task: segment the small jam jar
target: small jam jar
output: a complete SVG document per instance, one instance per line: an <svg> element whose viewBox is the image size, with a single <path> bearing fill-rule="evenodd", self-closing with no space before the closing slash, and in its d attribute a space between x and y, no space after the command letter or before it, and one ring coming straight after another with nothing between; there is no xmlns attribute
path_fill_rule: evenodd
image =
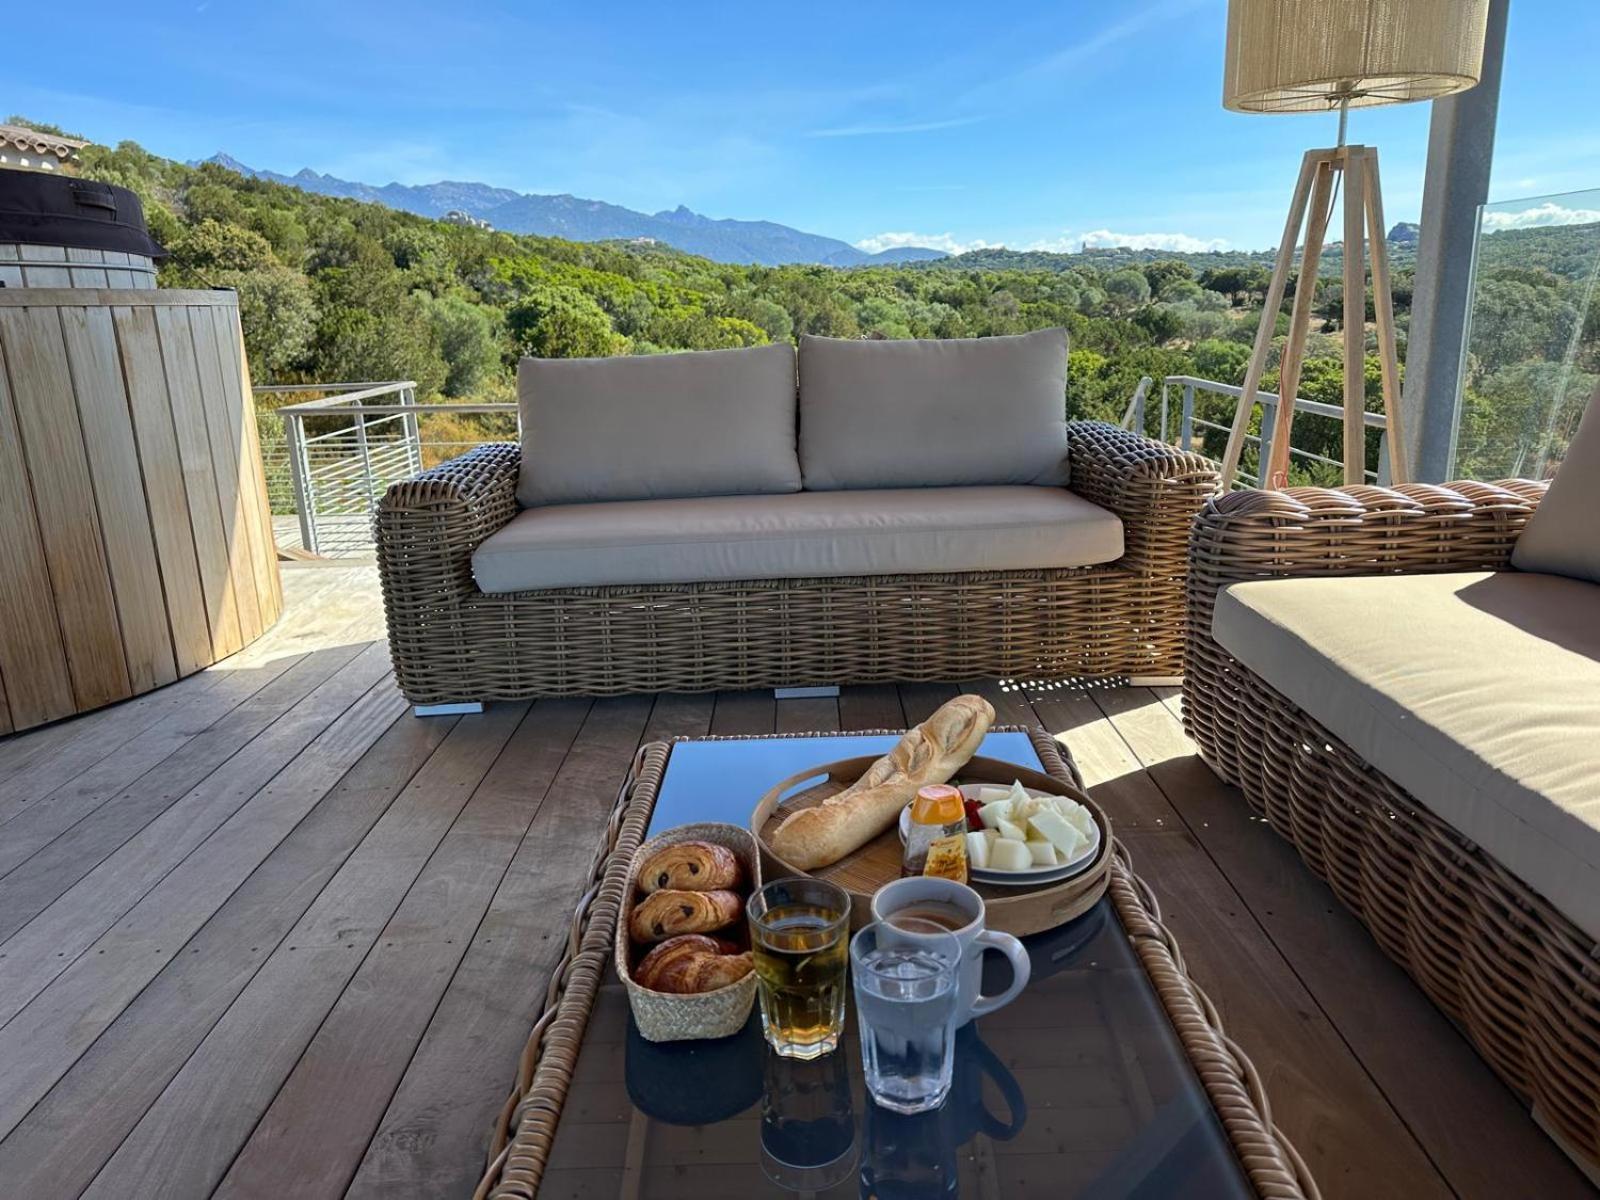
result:
<svg viewBox="0 0 1600 1200"><path fill-rule="evenodd" d="M936 784L920 787L912 804L910 826L905 844L902 866L902 875L921 875L926 865L929 848L936 839L966 832L966 818L962 795L958 788L947 784Z"/></svg>

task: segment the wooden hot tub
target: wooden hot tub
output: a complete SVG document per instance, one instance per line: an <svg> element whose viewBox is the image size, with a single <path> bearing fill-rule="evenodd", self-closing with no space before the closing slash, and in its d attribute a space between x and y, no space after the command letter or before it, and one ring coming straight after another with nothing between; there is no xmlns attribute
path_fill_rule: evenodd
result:
<svg viewBox="0 0 1600 1200"><path fill-rule="evenodd" d="M281 612L282 596L235 295L230 291L0 287L0 733L23 729L149 691L234 654L270 627Z"/></svg>

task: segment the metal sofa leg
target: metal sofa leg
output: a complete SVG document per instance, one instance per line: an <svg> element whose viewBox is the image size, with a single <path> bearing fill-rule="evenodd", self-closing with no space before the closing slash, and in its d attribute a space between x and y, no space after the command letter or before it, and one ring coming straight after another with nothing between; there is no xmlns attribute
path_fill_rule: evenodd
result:
<svg viewBox="0 0 1600 1200"><path fill-rule="evenodd" d="M466 702L464 703L450 703L430 705L414 705L413 710L413 716L420 717L472 714L482 713L484 709L483 702Z"/></svg>

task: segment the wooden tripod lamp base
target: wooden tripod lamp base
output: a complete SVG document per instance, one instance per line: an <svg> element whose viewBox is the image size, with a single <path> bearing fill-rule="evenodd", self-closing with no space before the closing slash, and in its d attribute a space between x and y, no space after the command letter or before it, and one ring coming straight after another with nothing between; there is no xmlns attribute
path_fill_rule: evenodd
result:
<svg viewBox="0 0 1600 1200"><path fill-rule="evenodd" d="M1277 255L1249 365L1222 464L1222 487L1232 486L1271 350L1276 322L1292 270L1295 251L1304 229L1304 251L1293 303L1290 329L1281 358L1279 394L1265 475L1269 488L1283 488L1287 482L1291 433L1321 255L1334 204L1336 179L1342 176L1343 216L1344 433L1343 442L1344 483L1365 483L1365 391L1366 243L1370 248L1376 327L1391 480L1406 482L1406 458L1399 412L1399 381L1391 286L1376 148L1362 145L1342 145L1306 152Z"/></svg>

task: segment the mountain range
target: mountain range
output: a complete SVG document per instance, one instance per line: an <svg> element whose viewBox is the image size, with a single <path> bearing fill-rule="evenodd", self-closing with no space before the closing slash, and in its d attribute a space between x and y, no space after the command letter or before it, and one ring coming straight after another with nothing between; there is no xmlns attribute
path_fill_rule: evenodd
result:
<svg viewBox="0 0 1600 1200"><path fill-rule="evenodd" d="M771 222L710 218L684 207L648 214L609 203L566 195L528 194L475 182L444 181L422 185L391 183L380 186L346 180L304 169L291 176L253 168L223 152L207 160L246 176L284 184L315 193L375 203L442 220L456 214L507 232L586 241L646 239L721 262L772 265L810 263L839 267L926 261L946 257L942 251L916 247L895 248L871 255L843 241Z"/></svg>

